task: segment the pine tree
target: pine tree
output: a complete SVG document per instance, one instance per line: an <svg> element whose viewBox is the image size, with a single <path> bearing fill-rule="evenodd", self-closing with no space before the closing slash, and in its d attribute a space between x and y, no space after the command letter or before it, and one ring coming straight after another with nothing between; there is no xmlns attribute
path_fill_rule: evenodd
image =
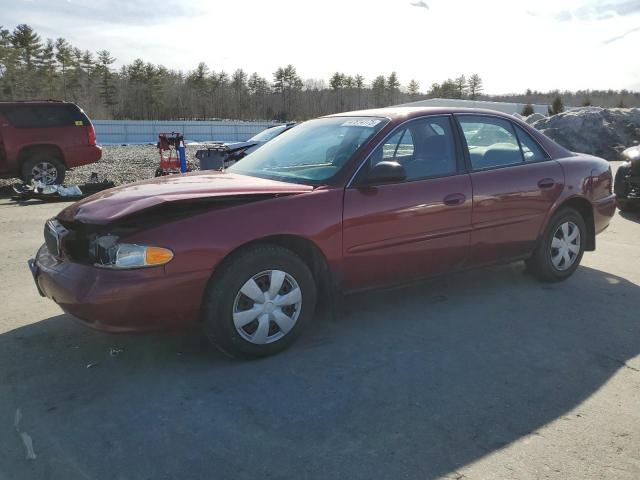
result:
<svg viewBox="0 0 640 480"><path fill-rule="evenodd" d="M21 60L27 69L32 69L34 65L34 61L38 56L42 48L42 45L40 37L29 25L21 24L15 28L10 37L12 45L19 50Z"/></svg>
<svg viewBox="0 0 640 480"><path fill-rule="evenodd" d="M282 95L282 105L283 109L278 116L279 120L283 121L291 118L291 114L292 98L297 91L301 90L303 83L301 79L298 75L294 66L290 64L283 68L281 67L274 72L274 90Z"/></svg>
<svg viewBox="0 0 640 480"><path fill-rule="evenodd" d="M549 116L552 116L563 112L564 110L564 106L561 98L559 94L556 94L551 106L548 109Z"/></svg>
<svg viewBox="0 0 640 480"><path fill-rule="evenodd" d="M374 106L378 107L382 107L384 104L384 99L386 88L386 81L384 75L378 75L373 81L371 86L374 102Z"/></svg>
<svg viewBox="0 0 640 480"><path fill-rule="evenodd" d="M440 86L440 96L443 98L460 98L460 87L457 81L450 79L446 79Z"/></svg>
<svg viewBox="0 0 640 480"><path fill-rule="evenodd" d="M407 87L407 90L412 100L415 100L419 94L420 85L419 84L416 80L412 79L409 83Z"/></svg>
<svg viewBox="0 0 640 480"><path fill-rule="evenodd" d="M386 81L386 87L388 103L390 105L396 104L398 102L398 98L400 85L396 72L392 72L388 77Z"/></svg>
<svg viewBox="0 0 640 480"><path fill-rule="evenodd" d="M48 91L47 97L51 99L55 97L54 91L55 85L55 80L57 75L56 71L55 46L52 39L47 39L45 46L41 50L39 61L41 65L42 71L43 89Z"/></svg>
<svg viewBox="0 0 640 480"><path fill-rule="evenodd" d="M521 114L522 116L527 117L533 114L534 113L534 109L532 105L528 103L529 104L524 105L523 110L522 108Z"/></svg>
<svg viewBox="0 0 640 480"><path fill-rule="evenodd" d="M482 92L483 88L482 81L481 77L477 74L473 74L469 77L468 86L468 90L469 96L471 100L476 100Z"/></svg>
<svg viewBox="0 0 640 480"><path fill-rule="evenodd" d="M267 80L255 72L252 73L247 82L248 91L252 98L253 112L254 118L266 118L265 109L265 98L269 92L269 85Z"/></svg>
<svg viewBox="0 0 640 480"><path fill-rule="evenodd" d="M365 87L365 81L363 76L359 74L357 74L354 78L354 86L356 90L357 106L358 109L362 108L362 93Z"/></svg>
<svg viewBox="0 0 640 480"><path fill-rule="evenodd" d="M331 88L335 99L335 110L340 111L344 111L344 100L343 91L345 80L345 75L339 72L335 72L332 76L329 82Z"/></svg>
<svg viewBox="0 0 640 480"><path fill-rule="evenodd" d="M231 81L231 85L234 95L234 101L236 116L236 118L242 118L246 107L247 81L247 74L242 69L238 69L232 74Z"/></svg>
<svg viewBox="0 0 640 480"><path fill-rule="evenodd" d="M102 101L103 106L110 112L116 103L115 98L116 92L116 88L113 82L113 75L109 67L116 61L107 50L102 50L97 52L97 63L94 72L99 77L99 96Z"/></svg>
<svg viewBox="0 0 640 480"><path fill-rule="evenodd" d="M15 48L13 48L11 40L11 34L9 30L0 27L0 92L4 98L12 100L16 93L15 88L17 79L16 78L17 52Z"/></svg>
<svg viewBox="0 0 640 480"><path fill-rule="evenodd" d="M67 98L67 70L69 66L72 61L72 48L70 44L63 38L57 38L55 44L56 52L55 57L61 67L62 78L63 82L63 97L65 101Z"/></svg>
<svg viewBox="0 0 640 480"><path fill-rule="evenodd" d="M455 79L454 84L455 82L455 90L456 94L455 98L461 99L465 98L467 93L468 89L467 81L465 76L461 75Z"/></svg>

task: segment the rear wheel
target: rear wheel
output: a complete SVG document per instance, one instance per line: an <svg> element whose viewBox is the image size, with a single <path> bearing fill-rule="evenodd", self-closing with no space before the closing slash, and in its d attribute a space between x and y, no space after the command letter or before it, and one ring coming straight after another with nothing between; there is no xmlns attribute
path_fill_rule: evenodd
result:
<svg viewBox="0 0 640 480"><path fill-rule="evenodd" d="M540 242L531 258L526 261L527 267L538 279L548 282L555 282L564 280L573 274L578 267L584 252L587 232L584 220L578 212L570 208L564 208L556 213L550 221Z"/></svg>
<svg viewBox="0 0 640 480"><path fill-rule="evenodd" d="M293 343L313 316L316 302L316 286L311 272L305 263L291 251L278 246L265 245L255 247L229 260L210 281L205 294L203 313L204 330L209 339L221 350L232 355L266 356L282 351Z"/></svg>
<svg viewBox="0 0 640 480"><path fill-rule="evenodd" d="M33 180L49 185L56 185L60 184L64 181L66 170L64 163L50 154L40 153L27 159L22 166L22 179L25 183L29 183Z"/></svg>
<svg viewBox="0 0 640 480"><path fill-rule="evenodd" d="M614 185L614 192L616 196L616 205L620 211L627 212L633 210L634 202L629 200L630 187L626 177L630 174L631 165L623 165L618 168L615 176Z"/></svg>

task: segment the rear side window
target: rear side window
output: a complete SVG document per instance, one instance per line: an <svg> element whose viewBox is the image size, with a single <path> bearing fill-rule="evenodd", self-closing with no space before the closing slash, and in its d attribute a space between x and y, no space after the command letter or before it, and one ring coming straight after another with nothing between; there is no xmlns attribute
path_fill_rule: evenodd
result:
<svg viewBox="0 0 640 480"><path fill-rule="evenodd" d="M76 106L67 104L59 105L26 105L6 107L2 109L2 112L15 128L38 128L89 125L89 121L85 114Z"/></svg>
<svg viewBox="0 0 640 480"><path fill-rule="evenodd" d="M509 121L500 118L468 115L459 115L458 119L466 141L473 170L479 170L522 163L523 159L519 143L512 125Z"/></svg>
<svg viewBox="0 0 640 480"><path fill-rule="evenodd" d="M548 159L547 155L545 153L533 138L520 127L516 126L516 132L522 149L523 155L525 162L531 162L542 161Z"/></svg>

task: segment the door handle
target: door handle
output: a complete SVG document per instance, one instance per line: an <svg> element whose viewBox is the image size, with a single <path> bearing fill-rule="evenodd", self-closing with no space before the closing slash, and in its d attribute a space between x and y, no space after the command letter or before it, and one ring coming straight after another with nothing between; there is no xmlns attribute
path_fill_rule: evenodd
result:
<svg viewBox="0 0 640 480"><path fill-rule="evenodd" d="M555 186L555 182L554 179L550 178L545 178L540 180L537 184L539 188L543 189L547 189L551 188Z"/></svg>
<svg viewBox="0 0 640 480"><path fill-rule="evenodd" d="M446 196L443 200L443 203L448 206L454 206L459 205L464 203L466 199L466 195L459 193L454 193L456 194L451 194Z"/></svg>

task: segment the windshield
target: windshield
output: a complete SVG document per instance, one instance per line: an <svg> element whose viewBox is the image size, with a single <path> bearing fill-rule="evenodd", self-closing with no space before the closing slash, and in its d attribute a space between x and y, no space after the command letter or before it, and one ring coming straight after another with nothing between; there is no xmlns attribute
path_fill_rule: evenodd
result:
<svg viewBox="0 0 640 480"><path fill-rule="evenodd" d="M298 183L319 184L327 180L341 170L349 161L355 152L388 123L388 119L369 117L333 117L311 120L285 132L228 169L232 172L248 175Z"/></svg>
<svg viewBox="0 0 640 480"><path fill-rule="evenodd" d="M287 129L287 125L281 125L279 126L271 127L264 130L255 135L248 140L250 142L254 141L257 142L266 142L274 138Z"/></svg>

